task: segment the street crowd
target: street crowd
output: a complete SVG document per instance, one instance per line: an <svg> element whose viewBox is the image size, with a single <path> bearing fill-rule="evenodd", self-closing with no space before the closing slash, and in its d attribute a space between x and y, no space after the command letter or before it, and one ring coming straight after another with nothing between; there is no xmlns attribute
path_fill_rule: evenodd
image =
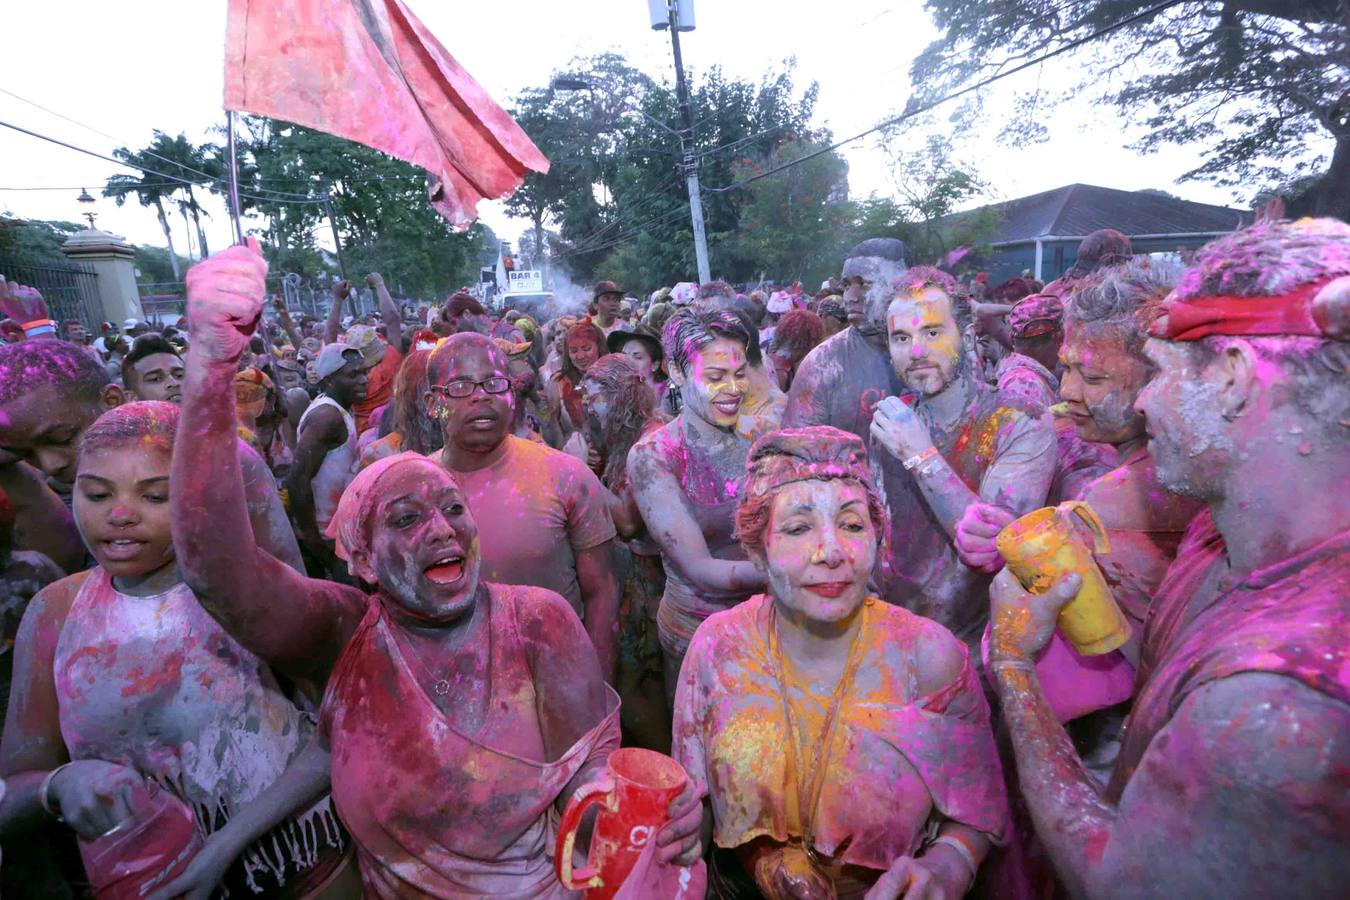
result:
<svg viewBox="0 0 1350 900"><path fill-rule="evenodd" d="M434 308L406 308L370 273L378 316L350 316L351 282L336 283L327 319L295 317L267 292L267 264L254 241L216 253L187 272L185 322L161 330L133 320L93 341L82 324L53 322L39 290L0 281L0 610L4 620L0 884L8 897L567 897L554 847L559 817L582 786L606 778L620 746L667 753L685 773L622 896L768 898L1333 897L1350 885L1350 663L1346 657L1350 562L1350 227L1335 220L1266 218L1180 260L1136 254L1120 231L1092 233L1067 272L1049 283L912 265L899 239L862 241L818 291L686 282L637 295L604 280L578 315L487 304L463 291ZM1035 541L1052 542L1035 578L1023 564ZM600 852L585 823L576 854Z"/></svg>

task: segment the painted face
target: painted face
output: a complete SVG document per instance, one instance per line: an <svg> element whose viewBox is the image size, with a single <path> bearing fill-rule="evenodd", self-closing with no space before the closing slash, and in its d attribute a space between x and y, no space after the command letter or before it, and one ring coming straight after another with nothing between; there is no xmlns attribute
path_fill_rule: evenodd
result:
<svg viewBox="0 0 1350 900"><path fill-rule="evenodd" d="M184 373L184 364L178 356L166 353L155 353L142 358L131 367L131 377L128 387L140 400L179 403L181 398L181 384Z"/></svg>
<svg viewBox="0 0 1350 900"><path fill-rule="evenodd" d="M73 484L77 475L78 445L81 435L105 409L121 401L120 391L109 405L77 401L55 385L45 384L26 392L0 408L0 460L9 454L25 461L63 484Z"/></svg>
<svg viewBox="0 0 1350 900"><path fill-rule="evenodd" d="M606 321L612 321L619 315L622 299L621 295L610 293L599 295L595 302L598 317Z"/></svg>
<svg viewBox="0 0 1350 900"><path fill-rule="evenodd" d="M644 380L651 382L653 377L655 362L650 350L644 342L639 340L631 340L624 343L621 348L621 352L635 362L640 370Z"/></svg>
<svg viewBox="0 0 1350 900"><path fill-rule="evenodd" d="M415 617L443 622L456 619L471 609L479 580L480 560L477 528L464 497L454 480L438 467L419 465L398 465L380 478L380 495L371 512L371 537L370 558L356 560L358 572L364 580L377 583Z"/></svg>
<svg viewBox="0 0 1350 900"><path fill-rule="evenodd" d="M514 396L510 388L500 393L490 393L485 388L497 386L486 382L499 378L509 382L510 376L507 368L494 363L485 346L466 346L448 360L443 371L435 373L435 380L425 399L428 410L441 421L446 441L471 452L483 453L493 450L504 440L514 421ZM472 383L471 393L463 397L450 397L450 386L458 382L460 390Z"/></svg>
<svg viewBox="0 0 1350 900"><path fill-rule="evenodd" d="M774 598L787 609L813 622L838 622L849 618L864 600L876 555L878 538L869 515L865 490L855 482L837 479L804 481L786 485L775 496L765 539L765 566Z"/></svg>
<svg viewBox="0 0 1350 900"><path fill-rule="evenodd" d="M1121 445L1144 435L1144 417L1133 408L1137 397L1153 372L1153 366L1129 352L1119 326L1089 325L1070 319L1065 326L1065 339L1059 354L1064 370L1060 386L1060 394L1079 437L1086 441Z"/></svg>
<svg viewBox="0 0 1350 900"><path fill-rule="evenodd" d="M135 441L84 454L79 461L78 476L73 494L73 512L82 537L99 564L115 578L140 579L175 562L170 525L169 487L170 454L158 448L145 448Z"/></svg>
<svg viewBox="0 0 1350 900"><path fill-rule="evenodd" d="M567 350L570 361L583 375L599 357L599 350L595 341L590 337L576 337L567 343Z"/></svg>
<svg viewBox="0 0 1350 900"><path fill-rule="evenodd" d="M599 383L591 379L584 379L580 387L581 400L586 414L587 437L592 447L603 449L604 445L606 424L610 410L610 403Z"/></svg>
<svg viewBox="0 0 1350 900"><path fill-rule="evenodd" d="M955 380L962 349L961 336L952 313L950 298L940 289L930 287L923 290L919 295L894 299L887 310L887 326L891 359L896 372L907 386L931 397L941 392Z"/></svg>
<svg viewBox="0 0 1350 900"><path fill-rule="evenodd" d="M847 322L854 325L862 323L866 319L867 297L873 287L873 282L861 276L855 276L845 280L845 290L843 296L843 303L847 316Z"/></svg>
<svg viewBox="0 0 1350 900"><path fill-rule="evenodd" d="M727 338L719 337L693 354L688 371L682 379L681 396L687 410L710 424L723 429L734 428L737 423L741 406L749 390L748 369L744 346L739 342Z"/></svg>
<svg viewBox="0 0 1350 900"><path fill-rule="evenodd" d="M1149 452L1155 463L1158 482L1169 491L1201 500L1211 500L1213 487L1217 485L1232 444L1222 413L1217 367L1211 364L1203 369L1192 364L1188 348L1150 338L1145 346L1145 354L1158 369L1137 397L1133 408L1144 415Z"/></svg>

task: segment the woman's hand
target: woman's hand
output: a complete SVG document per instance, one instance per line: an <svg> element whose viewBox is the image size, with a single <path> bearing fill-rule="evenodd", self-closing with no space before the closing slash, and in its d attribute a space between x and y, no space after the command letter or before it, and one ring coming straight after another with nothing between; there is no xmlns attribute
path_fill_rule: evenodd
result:
<svg viewBox="0 0 1350 900"><path fill-rule="evenodd" d="M1060 610L1076 596L1082 585L1082 578L1074 572L1063 576L1044 594L1033 594L1025 590L1010 570L1005 568L994 580L990 588L992 633L991 660L1030 660L1048 644L1056 627Z"/></svg>
<svg viewBox="0 0 1350 900"><path fill-rule="evenodd" d="M827 877L815 867L800 846L773 844L758 852L755 857L752 874L758 887L771 900L833 900L835 893L833 885Z"/></svg>
<svg viewBox="0 0 1350 900"><path fill-rule="evenodd" d="M209 838L193 858L184 872L172 881L156 889L149 895L148 900L174 900L179 897L188 900L209 900L231 864L238 855L239 849L229 840L222 838L223 832L218 831ZM153 889L163 878L162 873L145 886Z"/></svg>
<svg viewBox="0 0 1350 900"><path fill-rule="evenodd" d="M48 791L65 822L82 837L93 839L108 833L133 815L133 791L145 783L140 774L128 767L100 760L83 760L74 762L61 769L49 783Z"/></svg>
<svg viewBox="0 0 1350 900"><path fill-rule="evenodd" d="M703 799L695 790L691 782L686 781L684 789L669 805L670 820L657 832L655 839L658 846L657 858L661 863L673 863L680 866L692 866L702 855L701 831L704 815Z"/></svg>
<svg viewBox="0 0 1350 900"><path fill-rule="evenodd" d="M896 859L890 868L865 895L866 900L956 900L963 895L966 886L951 884L936 867L931 867L922 859L905 856Z"/></svg>

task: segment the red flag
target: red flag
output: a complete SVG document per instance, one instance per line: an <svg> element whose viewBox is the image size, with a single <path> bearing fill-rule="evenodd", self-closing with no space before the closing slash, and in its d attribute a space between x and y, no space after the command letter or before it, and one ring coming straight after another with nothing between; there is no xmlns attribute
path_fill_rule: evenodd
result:
<svg viewBox="0 0 1350 900"><path fill-rule="evenodd" d="M526 135L399 0L229 0L224 108L279 118L359 142L428 170L431 204L452 223L464 227L475 218L478 201L505 197L519 187L528 171L547 172L550 163Z"/></svg>

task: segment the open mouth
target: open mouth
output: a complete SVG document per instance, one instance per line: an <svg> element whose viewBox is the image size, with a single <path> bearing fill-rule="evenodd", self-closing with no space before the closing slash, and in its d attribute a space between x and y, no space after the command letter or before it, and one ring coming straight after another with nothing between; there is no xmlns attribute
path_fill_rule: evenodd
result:
<svg viewBox="0 0 1350 900"><path fill-rule="evenodd" d="M442 557L423 569L424 576L432 582L439 585L447 585L452 584L460 580L464 573L464 558L456 553Z"/></svg>
<svg viewBox="0 0 1350 900"><path fill-rule="evenodd" d="M733 399L716 401L711 405L721 413L728 416L734 416L738 414L742 401L740 397Z"/></svg>
<svg viewBox="0 0 1350 900"><path fill-rule="evenodd" d="M106 559L119 561L134 558L146 542L130 538L120 538L102 542Z"/></svg>

